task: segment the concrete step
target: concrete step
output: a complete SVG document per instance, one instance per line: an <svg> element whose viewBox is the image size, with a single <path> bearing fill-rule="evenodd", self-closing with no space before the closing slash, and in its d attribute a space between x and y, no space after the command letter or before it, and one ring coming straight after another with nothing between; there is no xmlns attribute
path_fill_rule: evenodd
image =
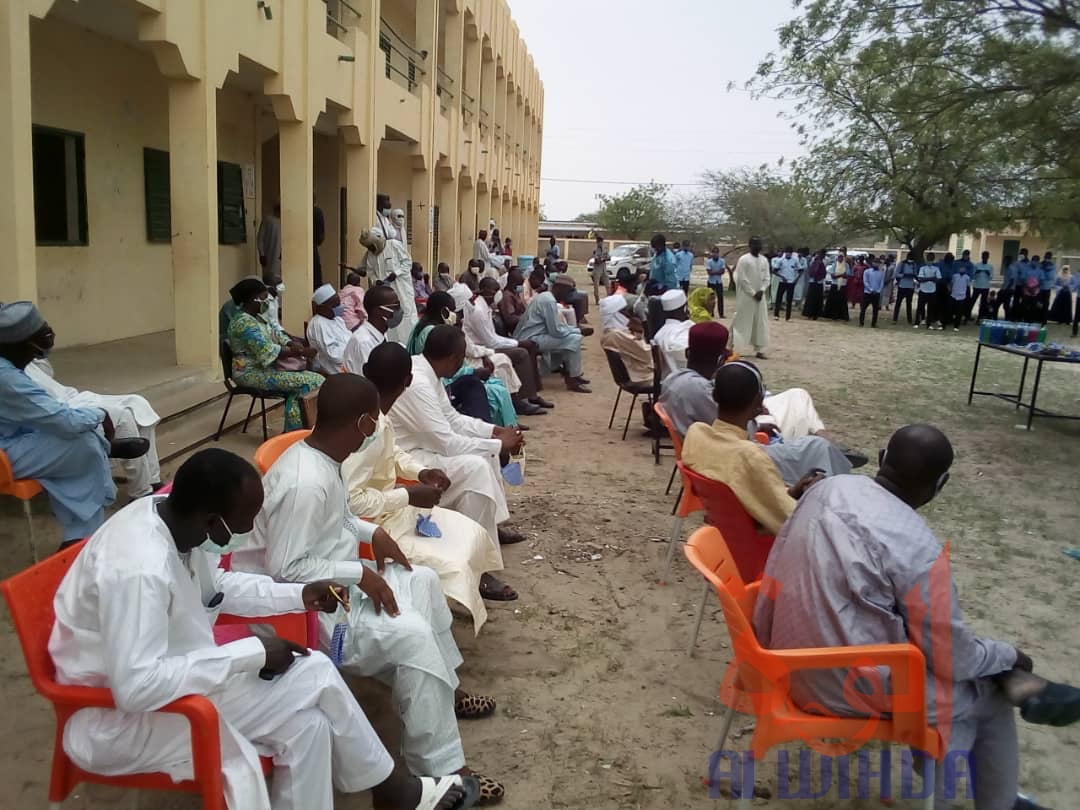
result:
<svg viewBox="0 0 1080 810"><path fill-rule="evenodd" d="M157 446L161 461L165 462L191 451L206 443L212 442L226 405L226 397L223 386L218 382L220 396L197 405L161 423L157 430ZM223 433L239 432L251 403L250 397L236 396L233 400ZM275 435L283 431L283 418L282 401L268 402L266 418L269 436ZM252 455L263 439L259 408L257 403L244 438L250 439Z"/></svg>

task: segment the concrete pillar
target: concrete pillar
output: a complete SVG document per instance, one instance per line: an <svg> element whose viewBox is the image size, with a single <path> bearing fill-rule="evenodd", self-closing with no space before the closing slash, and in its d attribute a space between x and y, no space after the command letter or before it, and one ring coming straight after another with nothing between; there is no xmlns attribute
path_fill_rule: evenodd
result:
<svg viewBox="0 0 1080 810"><path fill-rule="evenodd" d="M435 203L434 173L427 169L412 172L411 195L413 207L412 215L413 219L412 238L410 249L413 260L419 262L427 269L432 265L432 207Z"/></svg>
<svg viewBox="0 0 1080 810"><path fill-rule="evenodd" d="M377 146L371 145L347 144L345 156L346 164L346 186L347 190L346 207L347 228L346 239L347 257L346 262L352 267L357 267L367 251L359 243L360 233L374 223L377 170Z"/></svg>
<svg viewBox="0 0 1080 810"><path fill-rule="evenodd" d="M314 244L313 221L313 129L309 122L302 121L282 121L279 130L282 237L282 278L286 285L283 301L283 327L292 334L302 334L303 323L311 316L311 294L313 290L313 258ZM332 272L328 276L332 281L335 276Z"/></svg>
<svg viewBox="0 0 1080 810"><path fill-rule="evenodd" d="M4 2L0 4L0 245L4 245L6 265L0 275L0 301L36 300L36 240L33 199L31 79L29 16L22 3Z"/></svg>
<svg viewBox="0 0 1080 810"><path fill-rule="evenodd" d="M461 244L463 237L459 228L459 179L441 175L438 179L439 185L439 204L440 208L439 231L439 260L447 262L453 269L461 251ZM425 265L425 269L432 270Z"/></svg>
<svg viewBox="0 0 1080 810"><path fill-rule="evenodd" d="M479 229L477 213L478 205L478 197L476 185L470 181L466 187L464 183L460 184L459 201L460 239L459 252L454 259L463 269L472 255L472 246ZM456 269L455 265L448 259L448 263L451 263L452 269Z"/></svg>
<svg viewBox="0 0 1080 810"><path fill-rule="evenodd" d="M219 286L216 88L212 82L196 80L169 82L169 132L172 236L171 249L173 274L175 341L178 364L220 369L218 328Z"/></svg>

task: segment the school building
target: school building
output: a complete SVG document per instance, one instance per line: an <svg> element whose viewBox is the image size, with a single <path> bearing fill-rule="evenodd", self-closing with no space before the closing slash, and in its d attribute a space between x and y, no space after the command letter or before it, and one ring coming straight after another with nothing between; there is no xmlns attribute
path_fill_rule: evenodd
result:
<svg viewBox="0 0 1080 810"><path fill-rule="evenodd" d="M0 301L34 299L57 330L59 346L80 346L173 331L177 365L219 371L218 311L233 283L259 270L255 236L261 219L281 201L284 326L296 334L310 313L314 250L313 203L323 210L327 232L320 251L324 280L339 282L339 263L356 266L364 253L357 236L374 221L375 194L384 191L406 213L412 256L431 272L439 259L458 269L470 257L477 228L495 219L503 235L528 246L536 242L544 96L542 83L504 0L3 0L0 4L0 242L6 253L0 276Z"/></svg>

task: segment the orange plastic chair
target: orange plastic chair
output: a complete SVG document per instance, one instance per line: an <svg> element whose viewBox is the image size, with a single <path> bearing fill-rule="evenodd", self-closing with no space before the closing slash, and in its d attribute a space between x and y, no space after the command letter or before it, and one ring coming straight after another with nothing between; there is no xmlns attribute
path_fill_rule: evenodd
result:
<svg viewBox="0 0 1080 810"><path fill-rule="evenodd" d="M255 455L255 466L264 476L276 460L290 447L297 442L310 436L311 430L297 430L278 435L266 441L257 448ZM361 559L374 560L370 544L361 542L359 549L359 555Z"/></svg>
<svg viewBox="0 0 1080 810"><path fill-rule="evenodd" d="M0 451L0 494L15 497L21 501L28 528L28 540L34 563L38 561L34 532L31 505L31 499L44 490L36 480L15 478L9 459L4 451Z"/></svg>
<svg viewBox="0 0 1080 810"><path fill-rule="evenodd" d="M150 790L181 791L201 794L203 810L226 810L222 777L218 712L206 697L192 695L177 699L156 711L183 715L190 721L194 775L192 780L176 782L166 773L148 773L123 776L103 776L79 769L63 751L63 731L67 721L78 710L89 707L116 708L109 689L62 685L56 682L53 662L48 652L48 641L54 621L53 598L60 583L85 543L84 541L66 548L24 571L0 583L25 657L30 676L36 690L54 705L56 728L49 791L50 806L57 809L77 785L86 782ZM271 760L263 758L264 772L270 772Z"/></svg>
<svg viewBox="0 0 1080 810"><path fill-rule="evenodd" d="M675 548L682 533L684 521L691 514L704 510L704 506L700 500L693 492L686 476L682 475L680 491L673 510L674 516L664 568L658 582L661 586L667 582L673 560ZM676 470L679 470L683 442L669 415L660 403L656 402L653 407L655 413L668 432L671 439L676 459Z"/></svg>
<svg viewBox="0 0 1080 810"><path fill-rule="evenodd" d="M748 706L756 718L750 752L760 762L771 748L782 743L833 740L843 741L829 744L818 742L814 748L835 754L849 753L872 739L902 744L928 755L923 779L934 782L934 760L940 760L945 752L938 731L929 724L925 694L926 661L920 649L909 643L823 648L769 650L762 647L753 630L752 617L761 582L745 583L721 531L709 525L693 532L684 549L688 561L711 583L719 598L729 633L734 659L719 693L727 709L716 751L723 751L737 705L743 711ZM811 714L798 708L790 696L790 675L797 671L844 668L887 667L891 674L892 692L888 719ZM751 796L740 797L740 810L750 807ZM925 810L933 810L933 790L925 800Z"/></svg>
<svg viewBox="0 0 1080 810"><path fill-rule="evenodd" d="M732 561L744 582L760 581L769 552L775 540L773 535L760 533L755 522L734 493L727 485L700 475L679 461L678 465L691 490L700 500L706 512L705 522L723 533ZM693 656L709 592L709 583L705 582L688 651L688 656Z"/></svg>

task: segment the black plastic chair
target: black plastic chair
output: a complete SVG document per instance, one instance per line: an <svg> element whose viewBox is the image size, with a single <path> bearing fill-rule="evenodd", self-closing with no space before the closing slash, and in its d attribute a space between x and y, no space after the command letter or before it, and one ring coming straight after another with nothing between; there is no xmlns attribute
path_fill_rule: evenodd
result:
<svg viewBox="0 0 1080 810"><path fill-rule="evenodd" d="M233 398L238 395L251 397L251 403L241 431L245 433L252 414L257 399L261 405L261 417L264 442L269 438L266 415L266 400L283 400L287 397L283 393L252 388L235 384L232 379L233 352L226 339L220 342L220 356L223 374L223 381L229 395L227 402L214 439L218 441L222 433Z"/></svg>
<svg viewBox="0 0 1080 810"><path fill-rule="evenodd" d="M656 345L651 346L653 365L653 381L651 395L652 401L659 401L662 389L661 355L660 350ZM658 425L658 429L653 430L653 449L654 461L655 465L660 465L660 455L662 450L674 450L674 446L670 444L664 444L663 440L667 433L663 425ZM674 470L666 491L669 492L674 478Z"/></svg>
<svg viewBox="0 0 1080 810"><path fill-rule="evenodd" d="M625 440L628 430L629 423L633 414L638 396L649 396L653 390L653 385L646 382L632 382L623 360L616 350L604 349L613 379L617 387L617 394L610 417L608 430L612 427L621 395L624 391L633 397L630 407L628 411L622 434L622 440Z"/></svg>

